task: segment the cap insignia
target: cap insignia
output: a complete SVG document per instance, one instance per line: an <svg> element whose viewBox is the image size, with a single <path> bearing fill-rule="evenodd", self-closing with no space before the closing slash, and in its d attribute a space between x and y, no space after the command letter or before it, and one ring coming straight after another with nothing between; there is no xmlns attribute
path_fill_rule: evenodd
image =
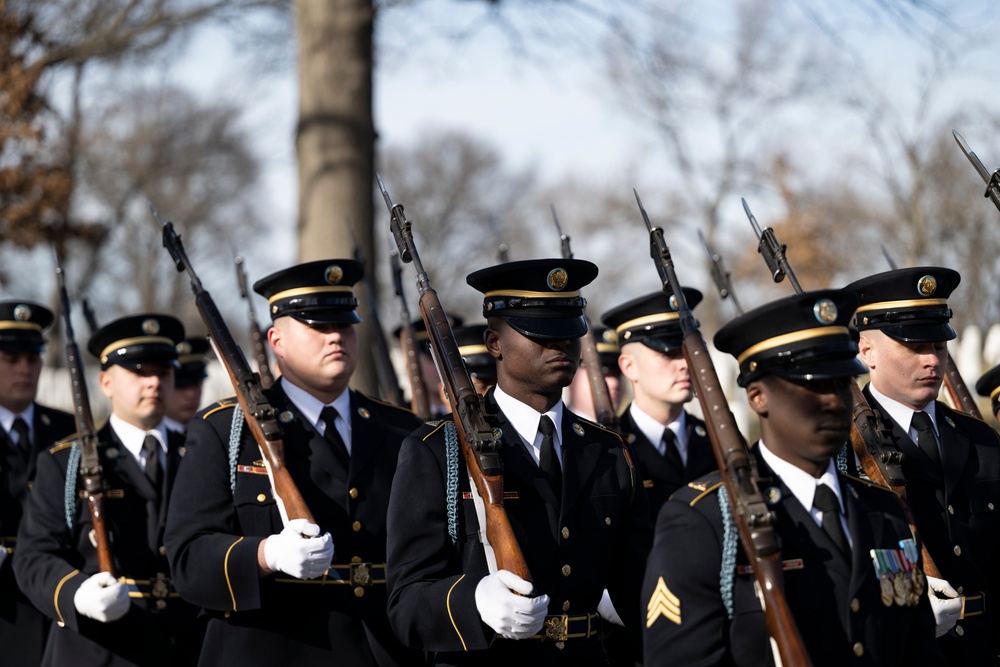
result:
<svg viewBox="0 0 1000 667"><path fill-rule="evenodd" d="M625 340L629 340L632 336L632 332L630 331L626 331L625 333L624 331L623 337Z"/></svg>
<svg viewBox="0 0 1000 667"><path fill-rule="evenodd" d="M822 324L830 325L837 319L838 314L838 310L834 302L828 298L823 298L816 302L813 309L816 319Z"/></svg>
<svg viewBox="0 0 1000 667"><path fill-rule="evenodd" d="M568 274L563 268L556 268L549 272L546 281L548 285L552 290L559 291L565 288L568 282Z"/></svg>
<svg viewBox="0 0 1000 667"><path fill-rule="evenodd" d="M178 354L183 355L187 355L192 353L192 347L190 343L186 341L183 341L176 346Z"/></svg>
<svg viewBox="0 0 1000 667"><path fill-rule="evenodd" d="M756 361L751 361L749 365L749 371L753 372L754 371L756 370L757 366L758 365Z"/></svg>
<svg viewBox="0 0 1000 667"><path fill-rule="evenodd" d="M143 332L149 335L154 335L160 332L160 326L158 321L154 319L150 318L143 321L141 327Z"/></svg>
<svg viewBox="0 0 1000 667"><path fill-rule="evenodd" d="M573 422L572 428L575 434L579 436L584 436L584 428L578 423Z"/></svg>
<svg viewBox="0 0 1000 667"><path fill-rule="evenodd" d="M13 313L15 320L20 321L28 321L32 314L31 308L29 306L22 304L18 304L14 309Z"/></svg>
<svg viewBox="0 0 1000 667"><path fill-rule="evenodd" d="M777 487L772 487L767 488L764 493L766 501L769 505L775 505L781 500L782 496L781 490Z"/></svg>
<svg viewBox="0 0 1000 667"><path fill-rule="evenodd" d="M334 285L341 283L344 273L340 265L329 265L325 270L324 277L327 283Z"/></svg>
<svg viewBox="0 0 1000 667"><path fill-rule="evenodd" d="M917 285L918 293L922 296L928 297L934 294L938 285L936 278L930 275L926 275L919 278Z"/></svg>
<svg viewBox="0 0 1000 667"><path fill-rule="evenodd" d="M358 414L364 419L369 419L371 415L369 411L365 408L361 406L358 410Z"/></svg>
<svg viewBox="0 0 1000 667"><path fill-rule="evenodd" d="M604 342L611 344L615 344L617 341L617 336L612 329L608 329L603 332L602 337Z"/></svg>

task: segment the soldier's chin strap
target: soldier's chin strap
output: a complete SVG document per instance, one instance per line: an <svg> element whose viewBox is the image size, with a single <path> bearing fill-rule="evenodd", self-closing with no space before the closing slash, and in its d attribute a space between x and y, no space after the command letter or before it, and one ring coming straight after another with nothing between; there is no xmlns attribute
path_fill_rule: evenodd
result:
<svg viewBox="0 0 1000 667"><path fill-rule="evenodd" d="M447 485L449 525L449 532L452 538L453 542L457 541L457 527L458 467L459 447L457 431L453 421L448 421L444 428L448 480ZM484 549L484 553L490 573L496 573L497 569L495 553L488 539L486 529L485 505L470 474L470 482L471 496L475 506L478 524L478 535ZM455 506L457 511L452 512Z"/></svg>

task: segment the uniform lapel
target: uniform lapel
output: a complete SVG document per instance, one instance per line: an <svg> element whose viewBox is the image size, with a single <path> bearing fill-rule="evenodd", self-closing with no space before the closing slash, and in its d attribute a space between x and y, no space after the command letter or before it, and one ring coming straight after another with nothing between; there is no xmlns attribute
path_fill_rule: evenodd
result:
<svg viewBox="0 0 1000 667"><path fill-rule="evenodd" d="M941 476L940 472L929 458L911 439L908 434L908 424L905 429L894 421L869 392L870 387L866 386L863 391L868 404L878 416L885 431L889 433L896 446L904 454L904 473L906 477L913 477L931 481L939 480Z"/></svg>
<svg viewBox="0 0 1000 667"><path fill-rule="evenodd" d="M106 424L98 434L99 442L106 443L105 453L110 454L114 451L114 459L113 466L116 473L141 497L148 502L156 502L160 499L158 492L120 439L109 424Z"/></svg>
<svg viewBox="0 0 1000 667"><path fill-rule="evenodd" d="M563 512L571 509L579 497L585 484L592 476L604 449L602 445L591 438L590 433L598 427L585 422L564 406L561 429L562 441L563 487Z"/></svg>
<svg viewBox="0 0 1000 667"><path fill-rule="evenodd" d="M387 430L376 428L371 419L372 411L364 396L352 391L350 395L351 405L351 416L352 438L350 461L350 477L354 478L374 459L385 443Z"/></svg>
<svg viewBox="0 0 1000 667"><path fill-rule="evenodd" d="M689 413L686 417L687 427L687 456L686 471L691 473L685 476L689 478L709 472L718 468L714 452L703 423Z"/></svg>
<svg viewBox="0 0 1000 667"><path fill-rule="evenodd" d="M491 389L486 398L487 413L497 414L499 428L502 434L502 459L504 467L503 473L505 478L509 476L515 477L528 488L532 490L550 506L558 506L559 500L552 487L541 472L540 468L534 459L519 435L496 404Z"/></svg>
<svg viewBox="0 0 1000 667"><path fill-rule="evenodd" d="M946 498L950 498L955 490L956 485L960 480L970 454L971 444L967 436L958 430L946 407L942 403L936 402L937 424L942 446L942 460Z"/></svg>

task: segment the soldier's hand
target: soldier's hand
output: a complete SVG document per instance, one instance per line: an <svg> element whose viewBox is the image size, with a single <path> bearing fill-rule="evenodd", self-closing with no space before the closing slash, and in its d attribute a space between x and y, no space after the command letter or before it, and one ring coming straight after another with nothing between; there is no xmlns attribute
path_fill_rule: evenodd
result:
<svg viewBox="0 0 1000 667"><path fill-rule="evenodd" d="M100 572L86 579L74 595L74 605L78 613L82 615L104 623L116 621L122 617L129 611L130 601L127 588L112 575L107 572Z"/></svg>
<svg viewBox="0 0 1000 667"><path fill-rule="evenodd" d="M475 599L482 621L496 631L499 635L508 639L522 639L538 634L544 622L549 602L549 596L525 597L533 591L533 584L506 570L500 570L483 578L476 587Z"/></svg>
<svg viewBox="0 0 1000 667"><path fill-rule="evenodd" d="M331 535L327 533L321 535L319 526L304 519L294 519L289 521L280 534L270 536L265 540L263 551L265 563L270 570L283 572L300 579L312 579L323 575L331 565L334 549Z"/></svg>
<svg viewBox="0 0 1000 667"><path fill-rule="evenodd" d="M936 637L940 638L956 625L961 613L962 602L957 591L945 580L927 576L928 593L936 624L935 633Z"/></svg>

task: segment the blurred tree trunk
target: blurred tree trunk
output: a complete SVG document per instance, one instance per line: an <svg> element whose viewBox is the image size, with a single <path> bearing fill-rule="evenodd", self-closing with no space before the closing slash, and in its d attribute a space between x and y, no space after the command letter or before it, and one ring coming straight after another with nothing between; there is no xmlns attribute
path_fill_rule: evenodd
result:
<svg viewBox="0 0 1000 667"><path fill-rule="evenodd" d="M374 275L372 181L375 139L372 114L373 25L374 11L372 0L330 0L322 2L295 0L299 41L300 110L296 138L299 174L299 259L304 262L318 259L352 257L357 243L369 276ZM359 329L359 363L351 385L369 394L378 395L371 345L363 344L372 338L363 285L357 289L363 321Z"/></svg>

